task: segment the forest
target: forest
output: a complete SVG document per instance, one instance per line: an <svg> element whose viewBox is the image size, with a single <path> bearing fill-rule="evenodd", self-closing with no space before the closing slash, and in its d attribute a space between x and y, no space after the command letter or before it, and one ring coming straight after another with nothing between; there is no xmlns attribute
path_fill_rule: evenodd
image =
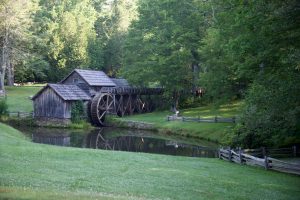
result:
<svg viewBox="0 0 300 200"><path fill-rule="evenodd" d="M296 0L276 1L228 0L114 0L0 0L0 90L5 91L5 85L12 86L16 83L33 82L56 82L76 68L102 70L112 77L124 77L134 86L162 87L165 91L164 97L167 105L172 104L179 108L190 107L201 104L218 104L239 100L244 102L239 121L234 130L233 144L247 147L268 146L279 146L286 143L300 143L300 17L300 3ZM202 98L195 97L195 93L200 88L206 92Z"/></svg>

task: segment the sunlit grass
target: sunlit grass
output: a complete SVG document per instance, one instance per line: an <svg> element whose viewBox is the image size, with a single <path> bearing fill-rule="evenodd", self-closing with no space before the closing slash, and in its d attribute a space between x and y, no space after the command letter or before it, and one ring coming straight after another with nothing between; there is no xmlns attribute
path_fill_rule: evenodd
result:
<svg viewBox="0 0 300 200"><path fill-rule="evenodd" d="M27 87L21 86L13 87L7 87L5 88L7 93L7 100L8 108L9 112L29 112L33 111L33 104L31 98L33 96L43 87L33 86L25 86Z"/></svg>
<svg viewBox="0 0 300 200"><path fill-rule="evenodd" d="M124 118L119 118L116 120L126 120L141 121L150 123L154 123L154 126L159 130L163 132L171 132L182 135L199 137L200 138L205 139L223 144L228 144L232 137L232 129L235 124L231 123L201 123L193 122L171 121L167 121L167 115L173 115L173 113L166 111L159 111L161 112L156 112L136 115L128 116ZM239 115L243 102L238 101L230 104L226 104L216 107L213 105L199 107L181 110L179 114L186 117L205 118L211 118L216 116L221 117L235 117Z"/></svg>

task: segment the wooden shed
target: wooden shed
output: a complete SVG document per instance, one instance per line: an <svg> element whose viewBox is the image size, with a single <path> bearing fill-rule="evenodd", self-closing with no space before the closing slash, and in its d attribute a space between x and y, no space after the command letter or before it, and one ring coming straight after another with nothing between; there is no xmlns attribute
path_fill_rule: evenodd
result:
<svg viewBox="0 0 300 200"><path fill-rule="evenodd" d="M85 70L79 69L75 69L65 78L60 82L61 84L76 85L86 92L88 94L91 96L95 95L96 93L100 91L102 87L116 87L116 85L103 71Z"/></svg>
<svg viewBox="0 0 300 200"><path fill-rule="evenodd" d="M71 111L72 103L76 101L80 101L87 102L92 98L76 85L49 84L48 84L42 89L32 98L34 107L34 115L35 119L42 121L47 121L50 123L56 122L63 123L69 123L71 118Z"/></svg>

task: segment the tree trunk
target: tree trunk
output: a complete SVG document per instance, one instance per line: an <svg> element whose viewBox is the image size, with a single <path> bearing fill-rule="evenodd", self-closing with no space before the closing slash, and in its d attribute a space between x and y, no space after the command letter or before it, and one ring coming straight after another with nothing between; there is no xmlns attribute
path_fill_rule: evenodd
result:
<svg viewBox="0 0 300 200"><path fill-rule="evenodd" d="M192 65L193 75L193 86L192 90L193 88L193 93L195 93L198 88L199 76L199 65L197 63L193 63Z"/></svg>
<svg viewBox="0 0 300 200"><path fill-rule="evenodd" d="M178 106L179 102L179 92L175 90L173 92L173 99L172 112L175 112L176 114Z"/></svg>
<svg viewBox="0 0 300 200"><path fill-rule="evenodd" d="M14 67L10 59L8 59L7 62L7 85L9 86L13 86L14 84Z"/></svg>
<svg viewBox="0 0 300 200"><path fill-rule="evenodd" d="M3 38L2 55L1 61L2 63L1 62L0 75L0 93L5 93L4 82L5 78L6 64L7 66L8 51L7 47L8 43L8 31L6 27L5 30L5 34Z"/></svg>

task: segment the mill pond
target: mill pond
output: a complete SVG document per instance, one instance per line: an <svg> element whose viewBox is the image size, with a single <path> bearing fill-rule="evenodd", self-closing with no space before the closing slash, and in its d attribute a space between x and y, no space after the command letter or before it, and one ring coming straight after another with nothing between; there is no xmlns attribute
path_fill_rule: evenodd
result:
<svg viewBox="0 0 300 200"><path fill-rule="evenodd" d="M193 138L194 139L183 137L178 137L162 135L152 131L129 129L124 129L108 128L108 127L96 129L88 131L68 129L48 128L38 127L34 128L16 127L18 129L27 137L33 141L31 142L70 147L98 149L120 151L139 152L160 154L195 157L217 157L217 149L218 145L214 143Z"/></svg>

